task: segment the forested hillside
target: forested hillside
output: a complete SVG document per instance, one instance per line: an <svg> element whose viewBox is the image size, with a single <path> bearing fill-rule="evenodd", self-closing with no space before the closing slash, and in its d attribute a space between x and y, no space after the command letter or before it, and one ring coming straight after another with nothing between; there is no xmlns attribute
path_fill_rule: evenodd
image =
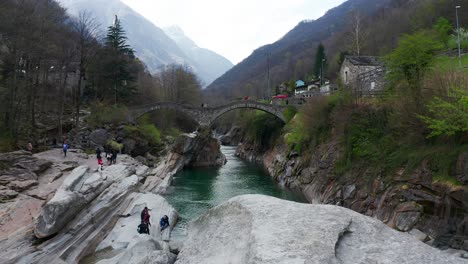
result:
<svg viewBox="0 0 468 264"><path fill-rule="evenodd" d="M94 118L104 120L123 121L126 106L147 103L162 100L169 100L188 103L197 101L199 96L193 96L201 91L201 86L196 76L187 68L180 66L170 66L157 75L152 76L128 44L125 26L119 19L108 25L106 36L101 41L95 38L97 28L96 19L87 12L83 12L76 18L69 17L63 8L53 0L5 0L0 2L0 97L0 150L10 150L25 146L27 141L39 145L61 140L70 129L78 126L83 109L92 106L99 107L95 114L108 115Z"/></svg>
<svg viewBox="0 0 468 264"><path fill-rule="evenodd" d="M314 77L312 75L317 47L321 42L325 47L327 57L326 68L327 72L326 77L334 80L344 54L372 55L377 56L384 55L396 47L400 35L431 26L440 17L446 17L453 25L455 21L455 5L464 1L440 0L423 1L401 0L351 0L329 11L322 17L314 21L303 21L281 39L271 45L267 45L255 50L253 54L237 65L210 85L206 92L214 97L234 98L248 95L262 98L271 96L274 92L274 87L280 83L298 79L310 80ZM468 13L459 13L460 24L465 26L468 22ZM271 91L267 89L267 81L268 67L270 72L271 79L270 83ZM356 37L360 47L356 47Z"/></svg>

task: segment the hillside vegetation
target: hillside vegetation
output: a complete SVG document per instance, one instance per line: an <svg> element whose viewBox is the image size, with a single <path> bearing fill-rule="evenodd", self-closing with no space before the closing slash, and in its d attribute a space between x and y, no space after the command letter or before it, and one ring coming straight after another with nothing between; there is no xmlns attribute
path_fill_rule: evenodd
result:
<svg viewBox="0 0 468 264"><path fill-rule="evenodd" d="M463 0L433 0L423 1L401 0L350 0L329 11L322 17L316 20L302 22L275 43L264 46L256 50L246 59L208 86L206 94L216 99L213 103L220 102L219 98L229 99L247 96L260 98L269 97L275 93L275 86L297 79L309 80L313 77L315 57L317 48L320 43L324 45L328 59L325 64L326 72L325 77L335 81L344 54L382 56L387 54L397 46L399 37L403 34L431 27L439 17L445 17L453 25L455 24L454 5L463 5ZM468 25L468 12L459 12L460 25ZM270 67L270 92L267 88L267 71ZM359 21L360 33L356 37L355 30ZM453 48L454 39L450 39L450 47ZM359 47L355 44L357 37L359 41Z"/></svg>
<svg viewBox="0 0 468 264"><path fill-rule="evenodd" d="M466 179L458 178L455 168L460 154L468 152L468 78L466 68L460 68L457 56L449 55L451 48L447 43L453 38L453 26L447 19L439 18L427 27L414 30L410 34L399 35L396 47L383 56L387 69L385 93L378 97L354 97L348 87L342 85L337 93L327 97L317 97L310 99L284 127L280 125L268 128L268 132L261 133L262 124L257 117L248 119L247 131L255 130L259 133L246 132L245 142L253 143L261 153L272 147L284 144L288 146L290 153L298 153L305 161L322 146L339 143L340 151L338 162L334 165L333 177L339 178L345 175L360 175L371 182L377 177L392 177L401 172L403 177L410 177L421 166L432 172L432 182L440 182L453 186L466 186ZM258 139L271 143L267 146L258 147ZM443 31L439 30L442 23L450 29ZM466 54L461 61L466 64Z"/></svg>

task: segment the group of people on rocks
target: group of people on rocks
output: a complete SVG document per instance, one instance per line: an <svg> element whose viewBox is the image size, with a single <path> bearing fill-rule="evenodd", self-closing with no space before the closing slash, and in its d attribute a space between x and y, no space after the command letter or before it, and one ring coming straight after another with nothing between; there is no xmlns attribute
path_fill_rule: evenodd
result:
<svg viewBox="0 0 468 264"><path fill-rule="evenodd" d="M141 234L150 234L149 229L150 225L151 227L149 209L146 207L142 210L141 215L141 223L138 227L138 232ZM169 221L168 215L164 215L160 220L160 230L161 232L165 229L170 226Z"/></svg>
<svg viewBox="0 0 468 264"><path fill-rule="evenodd" d="M104 148L105 157L107 160L108 165L116 164L117 159L118 151L114 149L111 149L107 144ZM103 165L102 156L101 157L102 152L100 148L98 146L96 149L96 157L98 162L99 170L101 170L103 169Z"/></svg>

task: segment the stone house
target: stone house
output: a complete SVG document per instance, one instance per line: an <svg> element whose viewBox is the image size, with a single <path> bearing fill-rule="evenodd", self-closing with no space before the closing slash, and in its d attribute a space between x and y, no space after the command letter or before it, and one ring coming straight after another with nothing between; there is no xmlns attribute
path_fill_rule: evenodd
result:
<svg viewBox="0 0 468 264"><path fill-rule="evenodd" d="M355 92L360 95L373 95L378 93L383 90L385 82L385 69L384 64L379 57L369 56L346 56L342 64L340 71L340 77L344 85L348 86Z"/></svg>

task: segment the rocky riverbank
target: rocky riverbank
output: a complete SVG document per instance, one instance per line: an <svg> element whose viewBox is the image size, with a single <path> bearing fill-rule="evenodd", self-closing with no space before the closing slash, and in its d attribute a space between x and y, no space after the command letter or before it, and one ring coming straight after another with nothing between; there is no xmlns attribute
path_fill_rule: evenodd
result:
<svg viewBox="0 0 468 264"><path fill-rule="evenodd" d="M22 151L4 154L0 154L0 196L2 200L0 207L1 224L0 235L1 263L77 263L85 258L84 263L145 263L150 260L156 263L172 263L176 260L177 247L169 246L170 231L177 222L178 214L159 193L170 185L172 175L187 166L222 166L225 162L225 156L220 152L218 140L206 136L191 134L179 137L163 162L153 170L127 155L118 155L118 164L105 166L103 171L98 171L95 156L84 153L80 150L70 150L67 157L63 157L60 148L36 154ZM150 236L137 234L137 227L140 222L140 213L145 206L150 208L151 221ZM160 233L158 229L160 219L164 214L169 216L171 227Z"/></svg>
<svg viewBox="0 0 468 264"><path fill-rule="evenodd" d="M427 162L423 162L415 172L408 177L404 176L405 168L401 168L392 178L375 175L364 168L360 174L346 173L341 177L337 178L333 172L341 154L340 144L336 142L328 142L317 147L315 151L307 158L289 150L285 144L278 144L265 153L260 153L251 144L241 143L237 150L237 156L261 163L266 167L272 177L285 186L301 191L311 203L319 203L339 205L349 208L359 213L377 218L389 226L397 230L414 234L419 234L422 240L436 247L443 249L453 248L461 251L454 251L456 255L466 255L468 250L468 190L466 186L451 186L431 181L433 173L429 168ZM468 173L468 161L464 152L459 158L453 174L466 184Z"/></svg>
<svg viewBox="0 0 468 264"><path fill-rule="evenodd" d="M161 163L154 169L150 173L146 179L143 188L146 191L160 194L164 194L171 183L174 175L185 167L216 167L224 165L226 162L226 158L220 150L220 146L219 141L206 134L195 134L193 133L181 135L176 141L171 149Z"/></svg>

